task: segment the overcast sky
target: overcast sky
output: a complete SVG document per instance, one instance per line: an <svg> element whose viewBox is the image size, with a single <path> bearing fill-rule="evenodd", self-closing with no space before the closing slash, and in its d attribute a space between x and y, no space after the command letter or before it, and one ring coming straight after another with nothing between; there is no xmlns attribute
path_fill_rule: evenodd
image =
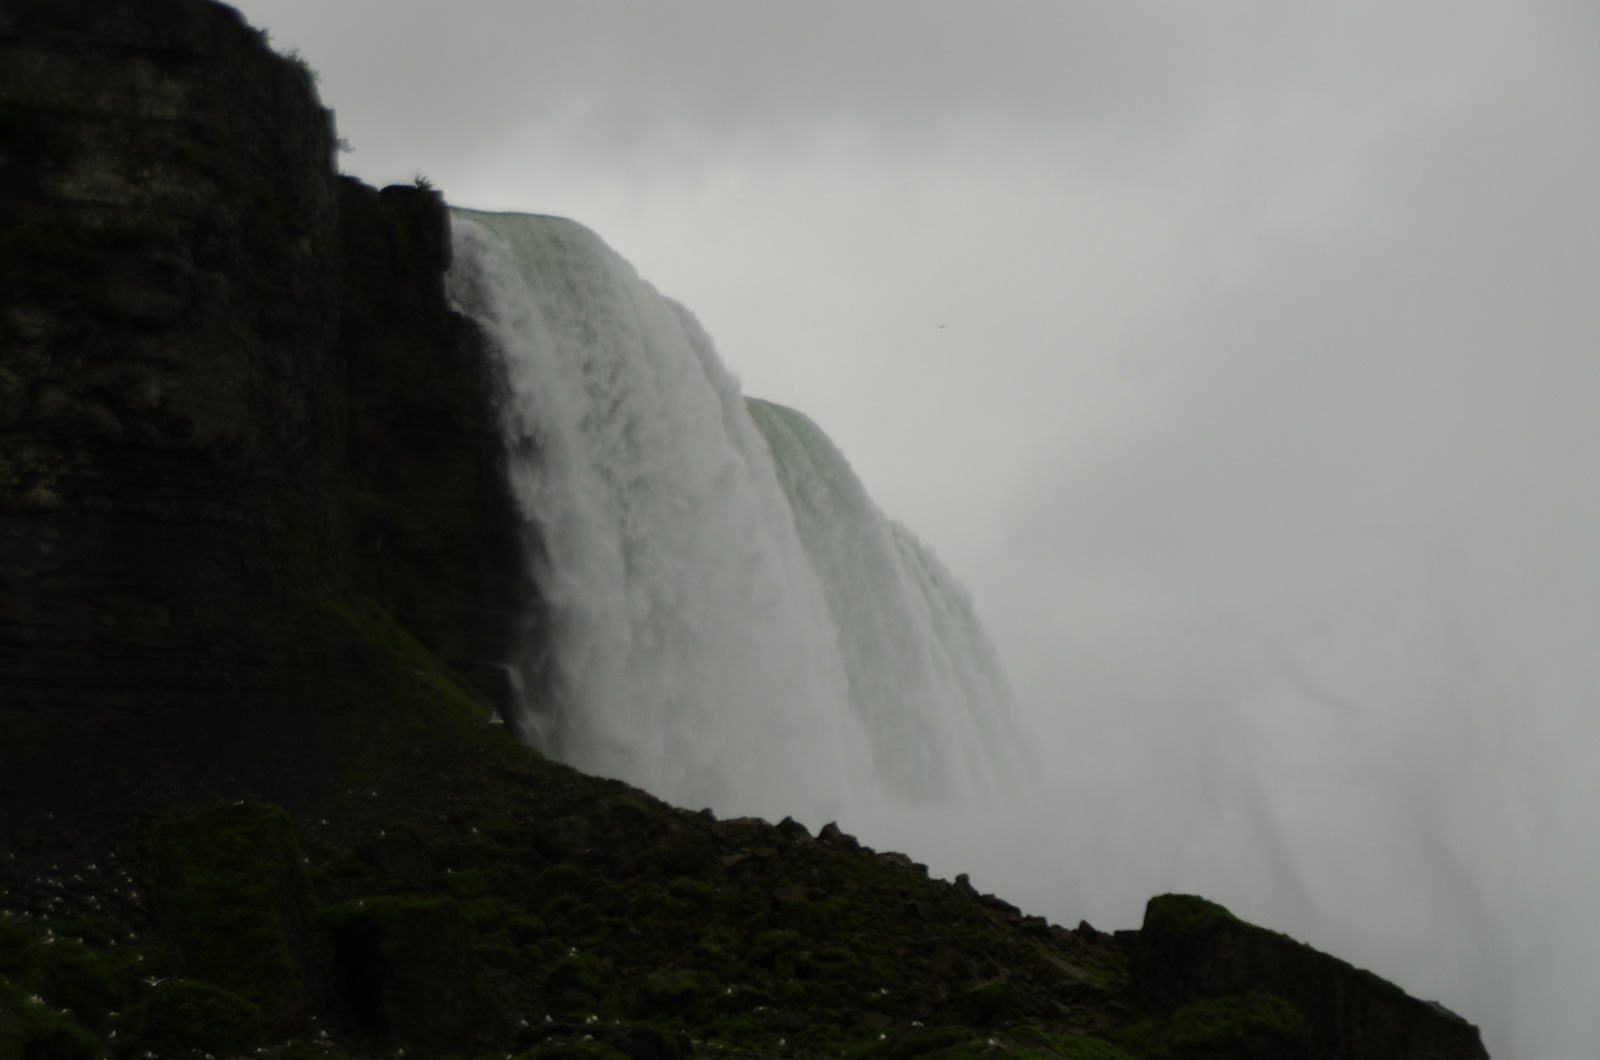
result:
<svg viewBox="0 0 1600 1060"><path fill-rule="evenodd" d="M1592 1056L1600 1014L1600 475L1600 7L1590 3L980 2L539 2L535 0L255 0L244 14L312 62L351 151L343 168L378 185L425 174L457 205L566 215L588 225L703 322L750 393L803 409L832 434L884 508L929 541L970 588L1007 662L1048 764L1041 791L1002 822L865 822L927 844L913 854L1059 920L1134 927L1150 893L1191 889L1378 972L1479 1022L1496 1060Z"/></svg>

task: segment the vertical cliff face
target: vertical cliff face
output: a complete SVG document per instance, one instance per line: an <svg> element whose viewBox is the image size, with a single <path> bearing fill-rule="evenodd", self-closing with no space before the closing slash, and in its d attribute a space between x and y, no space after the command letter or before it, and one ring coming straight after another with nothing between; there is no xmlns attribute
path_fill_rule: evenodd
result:
<svg viewBox="0 0 1600 1060"><path fill-rule="evenodd" d="M523 524L509 493L499 419L500 373L479 330L448 306L443 278L451 258L450 220L441 196L425 189L397 186L377 191L348 177L341 182L340 225L342 255L340 350L347 379L349 476L348 485L351 572L358 591L392 611L403 625L490 697L497 699L507 679L503 666L517 651L522 623L540 621L523 561Z"/></svg>
<svg viewBox="0 0 1600 1060"><path fill-rule="evenodd" d="M339 646L316 627L330 604L374 599L425 645L466 670L502 657L529 590L516 578L519 526L500 473L492 375L476 332L446 306L442 277L448 262L448 216L437 194L405 187L378 192L336 175L330 121L306 69L277 55L232 9L204 0L0 0L0 757L7 760L0 806L57 806L151 766L189 771L166 794L224 792L245 767L270 776L277 746L304 768L329 730L316 720L352 697Z"/></svg>
<svg viewBox="0 0 1600 1060"><path fill-rule="evenodd" d="M284 620L283 598L308 588L330 566L332 438L336 436L337 215L328 118L303 72L276 58L230 9L192 2L8 3L0 8L0 114L4 159L0 174L0 321L4 353L0 376L0 491L5 607L0 677L14 703L82 711L162 698L173 703L262 683Z"/></svg>

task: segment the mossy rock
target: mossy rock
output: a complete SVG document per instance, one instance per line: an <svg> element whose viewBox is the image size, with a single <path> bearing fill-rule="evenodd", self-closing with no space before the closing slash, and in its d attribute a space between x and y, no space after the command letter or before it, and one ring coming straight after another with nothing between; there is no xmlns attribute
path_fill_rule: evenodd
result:
<svg viewBox="0 0 1600 1060"><path fill-rule="evenodd" d="M534 946L549 937L549 932L543 920L538 917L524 915L511 917L504 925L507 935L514 944L521 947Z"/></svg>
<svg viewBox="0 0 1600 1060"><path fill-rule="evenodd" d="M792 959L802 948L804 940L798 932L786 929L765 932L756 938L754 946L750 949L750 959L764 967L776 969ZM852 954L849 962L838 962L842 965L855 963Z"/></svg>
<svg viewBox="0 0 1600 1060"><path fill-rule="evenodd" d="M973 1044L986 1048L986 1043L975 1040L975 1034L969 1027L935 1027L852 1048L847 1055L856 1060L935 1060L960 1055L960 1051Z"/></svg>
<svg viewBox="0 0 1600 1060"><path fill-rule="evenodd" d="M1128 1053L1103 1039L1090 1037L1069 1037L1063 1036L1056 1039L1057 1048L1055 1053L1064 1060L1135 1060Z"/></svg>
<svg viewBox="0 0 1600 1060"><path fill-rule="evenodd" d="M714 997L717 985L716 981L706 973L681 969L659 971L650 975L639 990L639 1002L641 1011L646 1014L689 1016L697 1014L707 1000Z"/></svg>
<svg viewBox="0 0 1600 1060"><path fill-rule="evenodd" d="M1219 922L1236 922L1237 918L1225 907L1195 895L1179 894L1165 894L1151 898L1147 904L1142 930L1153 931L1193 932L1203 930Z"/></svg>
<svg viewBox="0 0 1600 1060"><path fill-rule="evenodd" d="M937 1027L897 1035L846 1050L844 1055L856 1060L1021 1060L1136 1060L1130 1054L1103 1039L1067 1034L1053 1034L1034 1028L1025 1028L1023 1033L1011 1036L980 1033L969 1027Z"/></svg>
<svg viewBox="0 0 1600 1060"><path fill-rule="evenodd" d="M1167 1019L1146 1021L1117 1033L1117 1043L1142 1060L1294 1060L1304 1056L1305 1022L1300 1012L1289 1002L1273 995L1256 992L1194 1003L1178 1008Z"/></svg>
<svg viewBox="0 0 1600 1060"><path fill-rule="evenodd" d="M518 1056L515 1060L558 1060L562 1058L580 1060L683 1060L691 1054L690 1042L681 1035L669 1033L655 1026L620 1023L586 1023L579 1024L554 1024L543 1029L543 1041Z"/></svg>
<svg viewBox="0 0 1600 1060"><path fill-rule="evenodd" d="M329 914L326 920L332 942L339 987L346 1004L366 1029L407 1044L441 1046L462 1040L485 1015L471 922L456 899L443 897L427 898L384 897L350 903Z"/></svg>
<svg viewBox="0 0 1600 1060"><path fill-rule="evenodd" d="M129 999L129 971L104 953L85 945L58 937L56 944L38 947L35 983L38 991L53 1003L80 1013L102 1014L122 1009Z"/></svg>
<svg viewBox="0 0 1600 1060"><path fill-rule="evenodd" d="M0 919L0 975L25 996L41 995L49 1005L72 1012L94 1025L111 1012L125 1007L134 986L136 952L126 952L123 959L50 930Z"/></svg>
<svg viewBox="0 0 1600 1060"><path fill-rule="evenodd" d="M162 1053L197 1051L236 1056L262 1043L267 1039L266 1024L260 1007L238 995L210 983L181 979L168 979L156 985L130 1014L135 1048Z"/></svg>
<svg viewBox="0 0 1600 1060"><path fill-rule="evenodd" d="M571 1011L585 1007L592 1009L605 989L605 969L592 954L569 954L557 962L545 974L544 988L554 1007L561 1011Z"/></svg>
<svg viewBox="0 0 1600 1060"><path fill-rule="evenodd" d="M306 1041L296 1041L272 1051L272 1060L350 1060L349 1055L339 1049L329 1046L326 1042L314 1043Z"/></svg>
<svg viewBox="0 0 1600 1060"><path fill-rule="evenodd" d="M78 1024L69 1013L52 1006L7 979L0 978L0 1060L100 1060L108 1054L106 1044Z"/></svg>
<svg viewBox="0 0 1600 1060"><path fill-rule="evenodd" d="M1022 1006L1023 996L1019 984L1009 976L1002 976L968 989L962 998L963 1008L967 1015L980 1025L987 1025L1015 1012Z"/></svg>
<svg viewBox="0 0 1600 1060"><path fill-rule="evenodd" d="M597 1040L584 1040L580 1038L551 1041L519 1055L515 1060L633 1060L631 1056Z"/></svg>
<svg viewBox="0 0 1600 1060"><path fill-rule="evenodd" d="M305 1025L307 980L322 979L322 944L313 895L288 815L278 806L239 804L219 807L157 825L151 841L156 897L163 933L176 969L184 976L219 985L258 1005L275 1031L292 1032Z"/></svg>
<svg viewBox="0 0 1600 1060"><path fill-rule="evenodd" d="M547 868L540 876L535 887L534 897L536 902L544 904L566 896L586 896L597 889L599 881L581 866L564 862Z"/></svg>

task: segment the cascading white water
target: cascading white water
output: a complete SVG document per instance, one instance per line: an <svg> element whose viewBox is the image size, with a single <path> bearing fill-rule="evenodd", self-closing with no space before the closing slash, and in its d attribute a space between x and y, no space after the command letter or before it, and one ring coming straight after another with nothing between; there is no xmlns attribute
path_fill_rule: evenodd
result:
<svg viewBox="0 0 1600 1060"><path fill-rule="evenodd" d="M528 563L551 615L516 665L524 680L523 729L540 747L582 769L628 780L672 801L722 810L824 819L874 791L921 801L991 790L1013 760L1010 705L994 656L964 594L925 548L878 513L840 455L810 421L774 405L755 404L761 430L693 315L659 294L587 228L559 218L455 210L450 297L484 328L504 362L508 390L502 415L513 487L528 525Z"/></svg>
<svg viewBox="0 0 1600 1060"><path fill-rule="evenodd" d="M876 774L894 792L921 801L1004 790L1021 764L1012 724L1013 706L998 660L968 596L935 555L902 525L882 515L840 451L813 421L797 411L758 399L746 399L753 419L766 437L804 545L841 634L839 646L853 704L867 732Z"/></svg>

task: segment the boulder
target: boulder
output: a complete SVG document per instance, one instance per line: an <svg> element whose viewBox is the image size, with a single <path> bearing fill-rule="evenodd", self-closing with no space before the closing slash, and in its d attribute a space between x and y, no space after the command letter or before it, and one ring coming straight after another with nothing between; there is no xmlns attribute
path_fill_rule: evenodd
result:
<svg viewBox="0 0 1600 1060"><path fill-rule="evenodd" d="M154 831L151 846L155 902L172 966L185 978L216 984L257 1007L273 1030L290 1034L305 1027L309 993L322 994L327 980L326 950L312 891L288 814L276 806L237 803L161 823Z"/></svg>

